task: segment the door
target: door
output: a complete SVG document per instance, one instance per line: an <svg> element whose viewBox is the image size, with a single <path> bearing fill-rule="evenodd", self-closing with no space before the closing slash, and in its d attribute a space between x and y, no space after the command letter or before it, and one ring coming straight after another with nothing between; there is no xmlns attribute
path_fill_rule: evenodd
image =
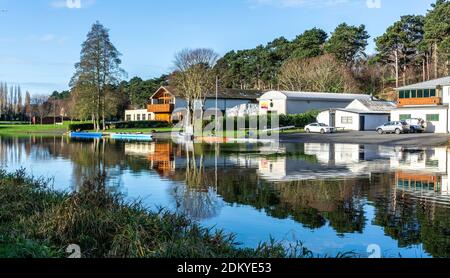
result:
<svg viewBox="0 0 450 278"><path fill-rule="evenodd" d="M331 117L330 126L332 127L336 127L336 115L335 113L331 113Z"/></svg>
<svg viewBox="0 0 450 278"><path fill-rule="evenodd" d="M360 129L358 130L362 131L365 131L365 116L360 116Z"/></svg>

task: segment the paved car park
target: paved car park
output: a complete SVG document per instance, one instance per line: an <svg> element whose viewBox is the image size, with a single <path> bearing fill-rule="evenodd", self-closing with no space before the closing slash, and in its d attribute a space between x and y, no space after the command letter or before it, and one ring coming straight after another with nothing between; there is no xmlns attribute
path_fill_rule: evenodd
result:
<svg viewBox="0 0 450 278"><path fill-rule="evenodd" d="M348 132L341 132L330 134L308 134L304 133L292 134L281 134L280 137L281 142L290 143L288 142L297 143L336 143L359 144L373 144L395 146L417 146L421 147L432 146L441 146L448 145L450 140L450 135L446 134L433 134L429 133L417 134L402 134L398 135L394 134L386 134L380 135L373 131L350 131Z"/></svg>

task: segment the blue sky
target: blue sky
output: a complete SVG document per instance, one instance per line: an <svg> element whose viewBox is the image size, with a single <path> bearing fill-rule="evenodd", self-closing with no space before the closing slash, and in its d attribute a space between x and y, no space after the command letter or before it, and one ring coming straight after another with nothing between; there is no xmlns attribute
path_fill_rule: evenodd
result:
<svg viewBox="0 0 450 278"><path fill-rule="evenodd" d="M356 25L365 24L371 36L368 52L374 52L373 38L382 34L388 26L405 14L425 14L434 0L188 0L74 0L74 5L68 5L67 0L0 0L0 81L6 81L11 85L20 83L23 91L28 90L33 94L48 94L55 90L67 89L75 64L79 59L80 46L93 23L98 20L110 30L111 39L122 54L123 67L128 73L129 77L138 76L145 79L158 76L171 70L174 53L184 48L206 47L215 49L218 53L223 54L230 50L252 48L281 36L291 39L305 30L314 27L322 28L329 33L340 23L345 22Z"/></svg>

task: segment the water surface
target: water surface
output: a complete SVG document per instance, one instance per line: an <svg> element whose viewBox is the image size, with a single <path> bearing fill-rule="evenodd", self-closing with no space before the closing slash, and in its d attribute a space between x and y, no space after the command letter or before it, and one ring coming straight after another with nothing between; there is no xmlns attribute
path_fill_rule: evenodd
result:
<svg viewBox="0 0 450 278"><path fill-rule="evenodd" d="M186 215L204 225L236 234L237 240L244 246L253 247L272 238L286 242L301 241L313 252L323 255L334 255L342 252L353 251L364 257L368 257L367 246L374 244L379 246L384 257L450 257L450 230L449 151L446 147L425 149L343 144L286 144L275 148L268 145L223 145L179 144L163 141L144 143L123 142L106 140L74 140L59 137L51 138L30 137L26 138L0 138L0 166L8 170L24 168L33 175L53 178L54 187L59 190L77 190L83 179L97 176L100 170L107 171L109 188L124 193L129 200L140 199L151 209L166 208Z"/></svg>

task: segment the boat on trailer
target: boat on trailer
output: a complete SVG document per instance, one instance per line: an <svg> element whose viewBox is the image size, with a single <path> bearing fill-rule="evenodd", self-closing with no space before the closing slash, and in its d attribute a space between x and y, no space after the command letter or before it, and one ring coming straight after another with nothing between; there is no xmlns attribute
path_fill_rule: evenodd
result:
<svg viewBox="0 0 450 278"><path fill-rule="evenodd" d="M71 138L79 138L86 139L84 138L91 139L100 139L104 136L103 135L102 133L98 133L80 132L71 132L70 135Z"/></svg>
<svg viewBox="0 0 450 278"><path fill-rule="evenodd" d="M112 133L110 137L115 140L120 140L139 141L151 141L153 140L153 136L149 134L128 134Z"/></svg>

